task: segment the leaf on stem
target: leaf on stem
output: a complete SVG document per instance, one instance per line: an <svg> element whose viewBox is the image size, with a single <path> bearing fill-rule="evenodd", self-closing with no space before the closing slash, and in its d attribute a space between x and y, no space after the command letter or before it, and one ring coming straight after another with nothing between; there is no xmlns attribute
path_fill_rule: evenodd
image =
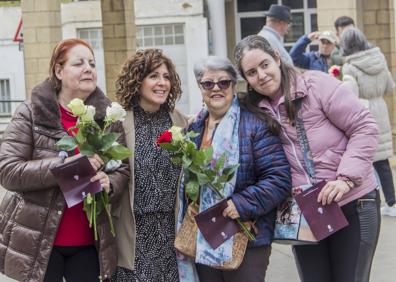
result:
<svg viewBox="0 0 396 282"><path fill-rule="evenodd" d="M188 158L188 156L184 155L182 156L183 166L186 170L192 163L192 159Z"/></svg>
<svg viewBox="0 0 396 282"><path fill-rule="evenodd" d="M213 147L211 146L205 149L204 150L206 160L209 161L213 159Z"/></svg>
<svg viewBox="0 0 396 282"><path fill-rule="evenodd" d="M204 165L206 160L206 156L205 151L199 150L200 151L195 151L194 156L193 154L192 162L197 166L202 166Z"/></svg>
<svg viewBox="0 0 396 282"><path fill-rule="evenodd" d="M234 164L236 165L232 165L227 167L223 170L223 175L226 175L227 177L227 182L231 180L236 172L239 166L239 164Z"/></svg>
<svg viewBox="0 0 396 282"><path fill-rule="evenodd" d="M95 148L89 144L87 143L82 143L84 144L80 144L79 149L80 153L87 156L93 156L95 153Z"/></svg>
<svg viewBox="0 0 396 282"><path fill-rule="evenodd" d="M199 190L200 186L198 182L194 181L190 181L188 182L187 183L185 189L187 195L192 201L197 202L199 195Z"/></svg>
<svg viewBox="0 0 396 282"><path fill-rule="evenodd" d="M218 160L216 161L215 168L216 172L219 172L221 168L222 169L223 168L225 161L226 158L225 154L226 153L222 154Z"/></svg>
<svg viewBox="0 0 396 282"><path fill-rule="evenodd" d="M197 176L198 181L201 186L202 186L210 182L210 180L208 176L206 174L202 173L198 173Z"/></svg>
<svg viewBox="0 0 396 282"><path fill-rule="evenodd" d="M187 142L186 146L186 150L185 148L186 152L190 155L193 155L194 154L196 150L196 146L195 143L191 142Z"/></svg>
<svg viewBox="0 0 396 282"><path fill-rule="evenodd" d="M171 143L163 143L159 144L160 147L171 152L175 152L178 151L179 148Z"/></svg>
<svg viewBox="0 0 396 282"><path fill-rule="evenodd" d="M132 153L129 149L124 146L120 144L113 146L106 152L106 153L110 155L111 156L113 160L122 160L128 158Z"/></svg>
<svg viewBox="0 0 396 282"><path fill-rule="evenodd" d="M104 152L108 150L119 137L120 135L120 133L112 132L113 133L108 133L103 135L102 140L101 138L100 150Z"/></svg>
<svg viewBox="0 0 396 282"><path fill-rule="evenodd" d="M65 136L57 142L56 145L59 151L71 151L77 148L78 144L76 140L73 136Z"/></svg>
<svg viewBox="0 0 396 282"><path fill-rule="evenodd" d="M200 134L193 131L188 131L190 132L187 132L185 136L189 139L191 139L195 138L200 135Z"/></svg>

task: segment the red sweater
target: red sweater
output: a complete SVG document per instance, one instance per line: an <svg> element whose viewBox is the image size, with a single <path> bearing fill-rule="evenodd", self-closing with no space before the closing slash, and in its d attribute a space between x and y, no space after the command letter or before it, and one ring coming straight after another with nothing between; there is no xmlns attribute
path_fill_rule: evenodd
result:
<svg viewBox="0 0 396 282"><path fill-rule="evenodd" d="M89 223L86 215L83 209L83 202L70 208L65 207L57 233L55 240L54 245L59 246L74 246L93 245L94 243L93 230L89 227ZM60 105L61 118L61 122L65 130L67 130L71 127L75 125L77 121L76 117L72 116L70 112L61 106ZM73 130L77 133L77 128Z"/></svg>

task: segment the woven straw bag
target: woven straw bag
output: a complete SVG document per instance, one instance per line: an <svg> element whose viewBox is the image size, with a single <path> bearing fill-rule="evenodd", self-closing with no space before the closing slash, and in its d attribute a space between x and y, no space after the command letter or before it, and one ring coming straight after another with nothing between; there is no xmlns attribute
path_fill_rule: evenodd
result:
<svg viewBox="0 0 396 282"><path fill-rule="evenodd" d="M198 229L194 216L198 213L198 206L195 204L190 204L187 209L185 216L178 232L175 239L174 246L179 252L191 258L195 258L196 250L196 241Z"/></svg>
<svg viewBox="0 0 396 282"><path fill-rule="evenodd" d="M198 227L195 221L194 216L198 214L198 206L191 204L188 208L180 228L176 236L174 245L177 250L181 253L187 256L195 259L196 249L196 242ZM221 265L212 265L210 266L217 269L226 270L234 270L238 268L241 264L243 260L246 250L248 242L247 236L241 231L235 234L233 242L232 259L228 261Z"/></svg>

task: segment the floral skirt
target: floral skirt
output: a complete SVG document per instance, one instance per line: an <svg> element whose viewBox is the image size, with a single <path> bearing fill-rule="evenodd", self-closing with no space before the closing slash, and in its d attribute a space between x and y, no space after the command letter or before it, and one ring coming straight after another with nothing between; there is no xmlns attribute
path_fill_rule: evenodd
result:
<svg viewBox="0 0 396 282"><path fill-rule="evenodd" d="M136 224L136 247L135 270L133 271L118 266L116 272L110 281L125 281L148 282L178 282L179 278L177 266L175 250L173 245L175 237L175 212L160 212L141 215L135 214Z"/></svg>

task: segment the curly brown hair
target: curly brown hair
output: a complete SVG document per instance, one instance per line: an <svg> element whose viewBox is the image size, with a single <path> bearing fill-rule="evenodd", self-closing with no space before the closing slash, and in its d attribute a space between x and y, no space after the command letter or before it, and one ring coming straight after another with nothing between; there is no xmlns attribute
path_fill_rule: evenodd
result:
<svg viewBox="0 0 396 282"><path fill-rule="evenodd" d="M126 60L122 67L122 69L116 81L116 96L121 105L127 110L137 105L140 95L140 90L142 82L150 73L163 64L165 64L168 69L171 89L164 106L169 112L174 110L176 101L180 98L182 92L180 79L171 60L161 52L163 51L159 49L149 48L150 49L139 50L132 56Z"/></svg>

